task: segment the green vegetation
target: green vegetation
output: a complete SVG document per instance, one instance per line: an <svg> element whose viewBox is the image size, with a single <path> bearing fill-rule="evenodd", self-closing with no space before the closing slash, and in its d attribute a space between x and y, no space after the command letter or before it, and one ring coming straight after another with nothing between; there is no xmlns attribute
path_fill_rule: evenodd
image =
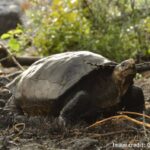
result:
<svg viewBox="0 0 150 150"><path fill-rule="evenodd" d="M147 6L150 6L150 0L137 0L139 1L131 0L65 0L53 0L52 2L36 0L32 0L32 10L28 10L28 15L31 19L30 26L26 29L21 29L23 33L15 40L14 36L10 36L9 45L10 48L17 51L22 50L30 46L36 47L35 48L40 55L48 55L52 54L66 51L81 50L88 50L96 52L101 54L111 59L119 61L125 59L129 57L133 57L137 54L143 54L150 55L150 41L149 43L150 35L150 8Z"/></svg>
<svg viewBox="0 0 150 150"><path fill-rule="evenodd" d="M18 28L14 30L11 30L7 33L3 34L1 37L2 40L6 40L9 39L8 44L8 46L12 51L13 52L19 53L20 52L21 44L18 40L17 37L24 32L20 29Z"/></svg>

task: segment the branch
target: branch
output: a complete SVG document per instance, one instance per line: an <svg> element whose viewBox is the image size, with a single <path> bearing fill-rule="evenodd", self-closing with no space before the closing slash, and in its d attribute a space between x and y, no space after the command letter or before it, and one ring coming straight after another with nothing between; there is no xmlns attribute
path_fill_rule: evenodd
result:
<svg viewBox="0 0 150 150"><path fill-rule="evenodd" d="M124 111L119 111L118 113L122 115L123 114L131 114L140 116L150 119L150 116L145 114L143 114L136 112Z"/></svg>
<svg viewBox="0 0 150 150"><path fill-rule="evenodd" d="M14 67L18 66L21 70L24 70L22 66L28 66L35 62L36 61L40 59L40 57L18 57L12 54L11 53L8 49L1 44L0 45L0 61L3 67Z"/></svg>
<svg viewBox="0 0 150 150"><path fill-rule="evenodd" d="M12 55L10 51L7 49L1 44L0 45L0 61L3 67L14 67L18 66L21 70L24 70L22 66L29 66L36 61L37 61L42 58L40 57L18 57L14 55ZM136 64L136 69L138 73L144 72L145 71L150 70L150 62L146 62L144 63ZM117 63L114 62L108 63L102 66L100 66L96 64L94 64L90 62L86 62L86 63L94 66L101 67L106 66L113 69Z"/></svg>
<svg viewBox="0 0 150 150"><path fill-rule="evenodd" d="M8 54L9 54L13 61L16 65L16 67L17 65L19 69L20 68L23 72L24 70L24 69L16 59L9 50L7 50Z"/></svg>
<svg viewBox="0 0 150 150"><path fill-rule="evenodd" d="M119 116L114 116L104 119L100 121L98 121L95 123L91 125L86 128L87 129L93 128L103 124L104 123L105 123L110 120L115 119L125 119L135 123L139 125L140 125L150 128L150 124L149 123L145 123L132 118L126 115L117 115Z"/></svg>
<svg viewBox="0 0 150 150"><path fill-rule="evenodd" d="M139 73L150 70L150 62L143 62L145 63L136 64L136 69L138 73Z"/></svg>

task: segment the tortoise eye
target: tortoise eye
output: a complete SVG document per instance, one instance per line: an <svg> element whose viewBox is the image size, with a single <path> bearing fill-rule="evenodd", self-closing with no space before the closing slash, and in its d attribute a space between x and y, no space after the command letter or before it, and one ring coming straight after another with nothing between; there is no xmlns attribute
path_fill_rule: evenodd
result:
<svg viewBox="0 0 150 150"><path fill-rule="evenodd" d="M122 62L121 67L125 67L126 65L127 64L123 63Z"/></svg>

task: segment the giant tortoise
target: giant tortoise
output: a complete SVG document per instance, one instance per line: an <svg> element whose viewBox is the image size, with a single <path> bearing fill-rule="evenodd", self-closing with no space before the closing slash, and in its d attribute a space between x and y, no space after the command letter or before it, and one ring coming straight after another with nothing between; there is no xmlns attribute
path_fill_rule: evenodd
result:
<svg viewBox="0 0 150 150"><path fill-rule="evenodd" d="M115 106L120 105L124 109L129 109L133 111L142 111L144 107L144 100L143 93L141 89L133 85L133 79L136 73L135 64L134 59L129 59L122 62L118 64L100 55L87 51L79 51L75 52L68 52L57 54L41 59L33 64L25 71L9 84L6 86L12 91L13 95L7 103L5 108L10 109L17 110L18 112L30 115L44 115L58 117L60 121L64 123L69 122L73 122L82 119L86 121L90 120L92 118L96 118L96 116Z"/></svg>

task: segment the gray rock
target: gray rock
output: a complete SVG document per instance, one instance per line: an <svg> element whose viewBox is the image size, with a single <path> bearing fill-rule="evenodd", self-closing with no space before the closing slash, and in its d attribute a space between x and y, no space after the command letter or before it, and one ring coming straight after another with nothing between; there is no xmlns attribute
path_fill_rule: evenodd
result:
<svg viewBox="0 0 150 150"><path fill-rule="evenodd" d="M0 88L0 101L2 99L3 100L7 100L11 97L12 93L7 89L3 88Z"/></svg>
<svg viewBox="0 0 150 150"><path fill-rule="evenodd" d="M22 13L18 2L14 0L13 1L7 0L0 0L0 35L10 30L11 29L12 29L16 28L17 24L22 24L21 16L22 14L20 13Z"/></svg>
<svg viewBox="0 0 150 150"><path fill-rule="evenodd" d="M0 79L0 87L4 86L10 82L10 80L6 77L1 76Z"/></svg>

